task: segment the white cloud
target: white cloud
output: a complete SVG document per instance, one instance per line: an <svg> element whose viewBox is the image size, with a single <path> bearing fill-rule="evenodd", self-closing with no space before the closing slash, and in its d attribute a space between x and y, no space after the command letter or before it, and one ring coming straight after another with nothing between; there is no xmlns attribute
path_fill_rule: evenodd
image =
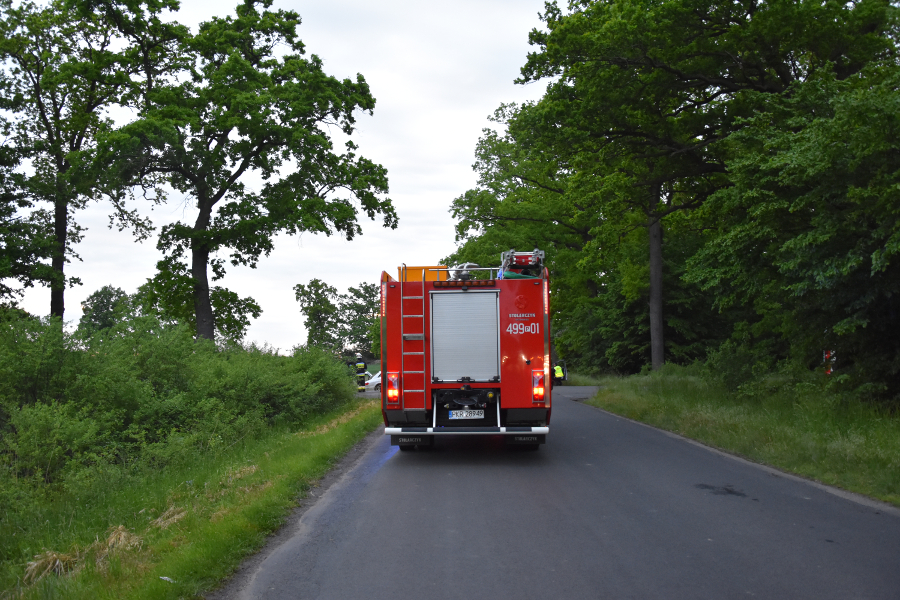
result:
<svg viewBox="0 0 900 600"><path fill-rule="evenodd" d="M481 0L477 2L427 3L398 0L375 3L357 0L331 1L276 2L274 7L297 10L303 21L299 31L308 53L322 57L326 74L354 78L363 73L377 101L373 116L359 114L355 137L360 154L388 168L392 198L401 222L397 230L386 230L364 219L363 235L350 242L338 237L306 235L297 238L279 237L272 255L261 260L258 269L232 268L221 283L243 296L251 295L263 306L263 315L251 325L248 339L286 349L305 340L305 331L291 287L317 277L342 290L365 281L376 282L382 270L394 271L399 264L430 264L453 251L453 221L448 211L451 201L475 184L474 147L493 110L502 103L539 98L545 86L513 84L530 50L527 33L541 24L536 14L543 8L543 0ZM112 284L131 292L153 274L158 255L154 239L138 245L127 232L108 231L105 207L97 204L75 218L90 229L77 249L84 261L70 265L67 272L84 280L84 286L66 291L67 319L78 320L80 301L103 285ZM231 12L230 3L185 0L177 19L188 25ZM192 220L193 213L174 200L152 212L157 225L178 219ZM48 290L29 290L23 306L31 312L45 315L50 307Z"/></svg>

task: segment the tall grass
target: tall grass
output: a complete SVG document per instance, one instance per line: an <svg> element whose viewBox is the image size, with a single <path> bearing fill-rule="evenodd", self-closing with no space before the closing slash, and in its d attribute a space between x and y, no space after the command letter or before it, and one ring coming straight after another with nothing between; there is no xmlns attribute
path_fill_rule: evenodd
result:
<svg viewBox="0 0 900 600"><path fill-rule="evenodd" d="M223 577L231 573L244 557L261 547L267 535L278 527L299 498L351 446L381 421L377 403L354 404L314 420L299 430L282 426L270 429L254 440L245 440L225 452L201 456L193 462L134 477L111 487L88 506L63 493L44 515L56 529L48 528L40 539L41 551L25 557L34 564L49 554L71 557L68 573L51 574L35 582L27 581L28 564L20 562L9 563L4 579L10 595L26 598L188 598L215 588ZM124 539L120 547L109 542Z"/></svg>
<svg viewBox="0 0 900 600"><path fill-rule="evenodd" d="M783 372L758 376L741 384L737 389L729 389L723 379L703 369L668 365L662 371L645 375L599 378L601 389L589 403L612 412L696 439L712 446L813 479L900 505L900 419L881 406L868 404L835 391L831 381L824 375Z"/></svg>
<svg viewBox="0 0 900 600"><path fill-rule="evenodd" d="M88 335L65 333L59 322L24 319L0 322L0 590L17 589L46 573L40 586L71 585L72 578L58 576L73 569L128 569L118 557L123 538L140 533L142 549L152 548L157 536L150 524L161 518L155 529L164 530L168 519L208 519L212 516L195 507L202 496L213 506L237 494L221 482L247 478L238 496L255 493L253 476L264 468L256 457L252 461L258 470L248 475L240 457L260 443L276 443L264 452L274 453L284 435L354 402L357 390L345 364L315 349L297 348L291 356L278 356L267 348L217 347L210 343L195 341L187 329L164 326L152 318L136 317L124 321L112 329ZM334 447L325 449L314 471L333 457ZM278 488L281 477L269 473L268 486ZM191 517L164 513L174 506ZM290 482L282 485L298 486L296 474Z"/></svg>
<svg viewBox="0 0 900 600"><path fill-rule="evenodd" d="M578 373L571 372L567 372L567 378L563 385L576 386L595 386L600 384L602 378Z"/></svg>

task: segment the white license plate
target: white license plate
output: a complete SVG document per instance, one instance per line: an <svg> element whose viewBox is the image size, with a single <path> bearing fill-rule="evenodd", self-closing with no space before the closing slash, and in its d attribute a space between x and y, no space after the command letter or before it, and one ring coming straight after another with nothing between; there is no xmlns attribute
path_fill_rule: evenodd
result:
<svg viewBox="0 0 900 600"><path fill-rule="evenodd" d="M449 419L484 419L484 410L449 410Z"/></svg>

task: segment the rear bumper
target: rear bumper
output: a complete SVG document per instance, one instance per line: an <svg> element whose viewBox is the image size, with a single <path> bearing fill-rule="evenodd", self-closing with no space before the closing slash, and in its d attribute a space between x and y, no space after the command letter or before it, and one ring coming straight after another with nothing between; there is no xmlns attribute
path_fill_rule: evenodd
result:
<svg viewBox="0 0 900 600"><path fill-rule="evenodd" d="M507 427L385 427L385 435L391 435L414 434L421 435L519 435L526 434L545 435L549 433L549 427L505 426Z"/></svg>

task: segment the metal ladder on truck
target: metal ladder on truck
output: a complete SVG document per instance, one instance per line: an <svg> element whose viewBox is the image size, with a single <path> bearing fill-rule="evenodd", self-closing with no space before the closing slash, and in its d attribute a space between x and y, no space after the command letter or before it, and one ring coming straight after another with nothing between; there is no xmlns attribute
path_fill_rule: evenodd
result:
<svg viewBox="0 0 900 600"><path fill-rule="evenodd" d="M543 267L545 256L545 252L535 248L532 252L518 252L512 249L507 252L501 253L501 260L500 273L508 272L512 268L520 269L534 267L539 269Z"/></svg>
<svg viewBox="0 0 900 600"><path fill-rule="evenodd" d="M420 411L424 413L426 409L425 392L425 369L424 365L425 355L425 269L421 268L421 282L409 282L406 263L402 264L400 283L401 307L401 368L402 408L406 411Z"/></svg>

